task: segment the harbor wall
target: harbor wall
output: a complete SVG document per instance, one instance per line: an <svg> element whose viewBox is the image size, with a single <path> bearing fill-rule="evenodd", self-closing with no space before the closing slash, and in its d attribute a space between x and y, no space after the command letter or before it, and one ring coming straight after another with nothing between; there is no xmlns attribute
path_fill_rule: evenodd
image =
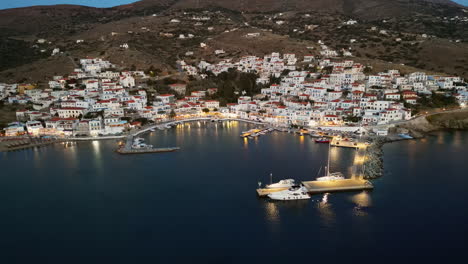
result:
<svg viewBox="0 0 468 264"><path fill-rule="evenodd" d="M366 158L363 165L363 175L364 179L375 179L383 176L384 169L383 154L383 147L385 143L389 142L388 138L380 137L373 140L371 144L366 148L365 156Z"/></svg>

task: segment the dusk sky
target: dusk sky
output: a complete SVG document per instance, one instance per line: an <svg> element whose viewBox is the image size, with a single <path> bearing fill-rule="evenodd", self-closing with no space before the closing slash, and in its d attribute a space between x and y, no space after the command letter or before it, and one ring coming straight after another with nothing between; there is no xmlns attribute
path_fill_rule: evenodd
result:
<svg viewBox="0 0 468 264"><path fill-rule="evenodd" d="M118 5L131 3L137 0L0 0L0 9L20 7L36 5L43 5L66 4L74 4L91 6L100 7L110 7ZM468 6L468 0L456 0L454 1Z"/></svg>

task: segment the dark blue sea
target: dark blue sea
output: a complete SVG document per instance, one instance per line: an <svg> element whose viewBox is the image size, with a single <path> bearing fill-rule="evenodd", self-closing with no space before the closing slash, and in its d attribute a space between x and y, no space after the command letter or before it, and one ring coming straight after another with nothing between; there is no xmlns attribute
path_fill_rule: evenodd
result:
<svg viewBox="0 0 468 264"><path fill-rule="evenodd" d="M58 145L39 149L0 154L0 263L259 263L339 263L371 263L388 262L445 263L464 258L468 249L468 132L438 132L424 139L392 143L385 146L385 176L374 181L375 189L370 192L333 193L324 200L324 195L315 195L310 201L273 202L257 197L255 191L259 182L268 183L271 172L274 179L293 178L297 180L312 180L327 161L328 146L314 143L312 138L277 132L255 139L243 140L238 135L253 126L241 123L195 123L145 135L148 143L161 147L178 146L183 150L174 153L121 156L114 152L118 142L113 140L85 142L70 146ZM356 152L349 149L331 148L331 170L344 172L349 178L356 170L352 167Z"/></svg>

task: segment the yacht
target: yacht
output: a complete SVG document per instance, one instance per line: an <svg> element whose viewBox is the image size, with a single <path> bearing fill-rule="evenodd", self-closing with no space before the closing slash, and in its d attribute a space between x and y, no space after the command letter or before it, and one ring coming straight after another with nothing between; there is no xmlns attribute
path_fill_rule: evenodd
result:
<svg viewBox="0 0 468 264"><path fill-rule="evenodd" d="M134 144L139 143L143 143L145 140L142 138L138 137L134 139Z"/></svg>
<svg viewBox="0 0 468 264"><path fill-rule="evenodd" d="M265 186L267 189L282 188L289 188L295 185L295 183L294 179L286 179L284 180L280 180L279 182L270 184Z"/></svg>
<svg viewBox="0 0 468 264"><path fill-rule="evenodd" d="M142 138L136 137L138 138L135 138L132 145L132 149L146 149L154 147L152 145L148 145L143 142L146 141Z"/></svg>
<svg viewBox="0 0 468 264"><path fill-rule="evenodd" d="M307 193L307 189L303 186L294 186L286 190L272 193L268 194L268 197L273 200L304 200L309 199L312 197Z"/></svg>

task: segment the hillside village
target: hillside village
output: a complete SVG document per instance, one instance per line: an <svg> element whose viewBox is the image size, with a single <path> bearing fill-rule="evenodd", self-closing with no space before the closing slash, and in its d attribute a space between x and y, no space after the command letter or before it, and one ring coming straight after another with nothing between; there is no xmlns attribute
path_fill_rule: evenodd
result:
<svg viewBox="0 0 468 264"><path fill-rule="evenodd" d="M262 87L260 95L247 96L244 91L236 91L238 101L220 105L220 101L207 99L218 93L219 86L201 90L188 92L186 82L169 84L170 93L149 94L141 81L150 78L144 71L116 71L116 65L99 58L80 59L80 67L66 77L56 76L48 82L48 89L37 89L33 84L0 84L0 96L4 104L11 104L29 106L30 110L20 110L16 112L17 122L10 123L4 129L6 137L27 133L34 135L75 136L91 136L120 135L133 128L141 126L148 122L163 122L169 120L196 117L215 113L227 117L259 121L282 127L304 127L360 125L365 126L381 125L411 119L412 115L411 107L418 104L419 98L436 94L454 98L462 106L467 105L468 95L467 85L461 77L428 75L419 71L404 76L397 70L390 70L373 75L368 75L368 67L350 60L335 60L309 55L300 58L293 54L281 54L274 52L263 57L245 56L239 60L225 59L213 64L201 60L197 65L189 65L182 60L178 61L181 69L191 78L200 79L206 78L209 74L216 75L233 70L258 75L256 83ZM299 69L298 63L305 64L307 70ZM322 44L322 52L328 49Z"/></svg>

